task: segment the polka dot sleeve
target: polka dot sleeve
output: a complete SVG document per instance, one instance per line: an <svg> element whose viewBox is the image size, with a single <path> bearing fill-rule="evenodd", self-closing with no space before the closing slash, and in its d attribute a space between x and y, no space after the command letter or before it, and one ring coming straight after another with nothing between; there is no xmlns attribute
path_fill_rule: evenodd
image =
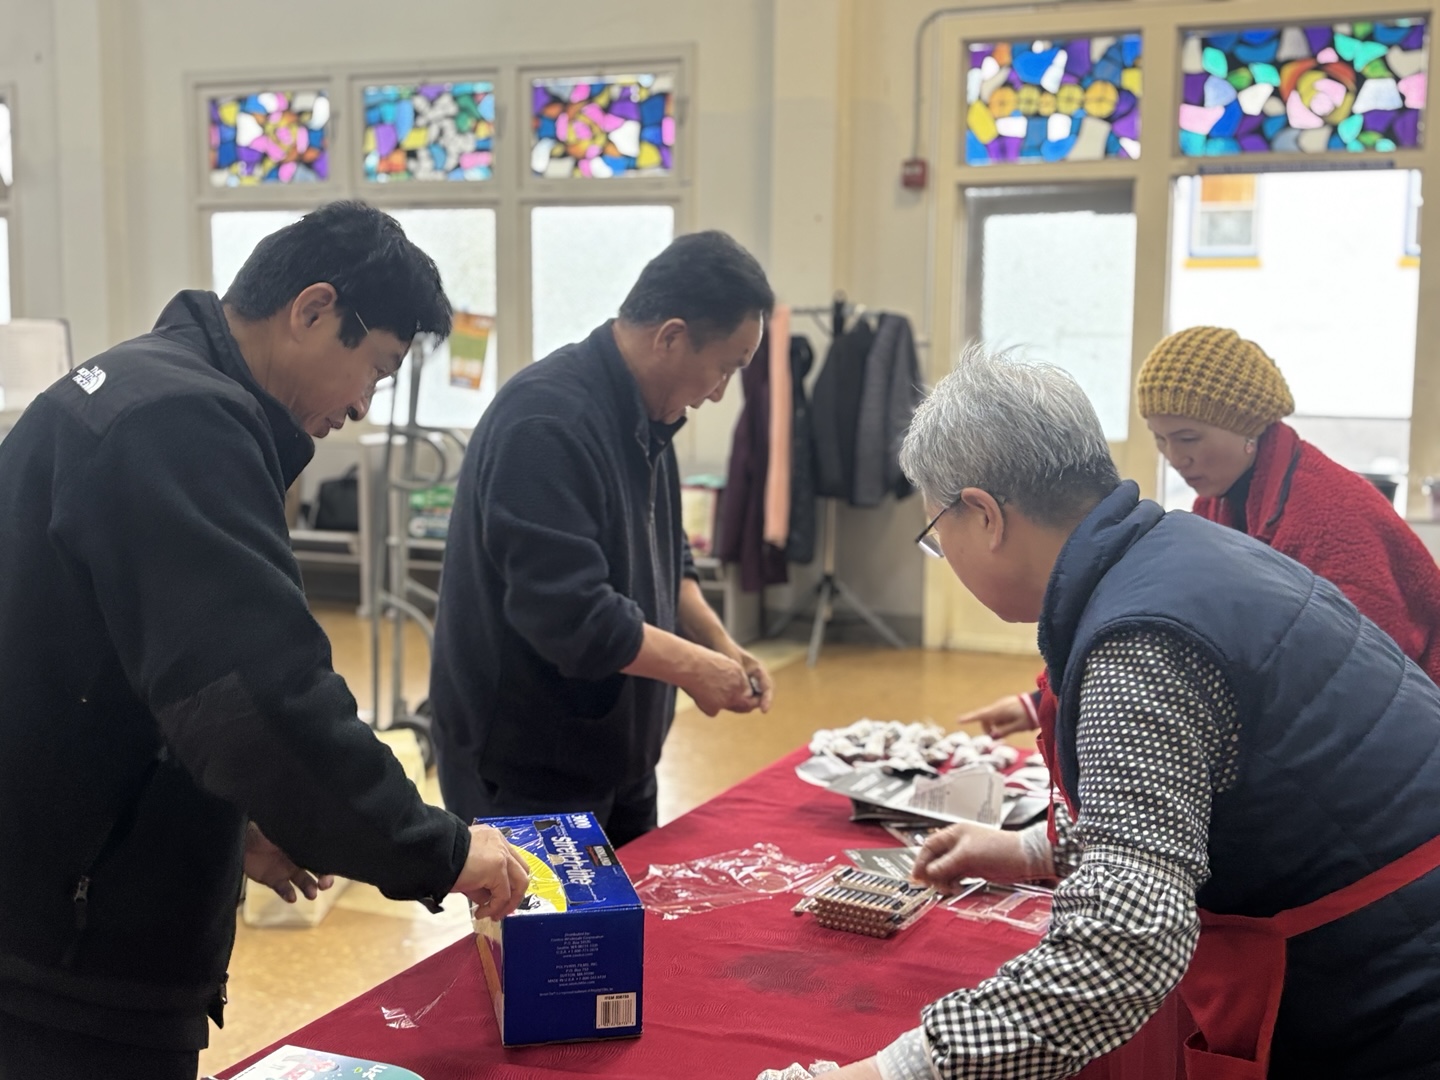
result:
<svg viewBox="0 0 1440 1080"><path fill-rule="evenodd" d="M935 1073L943 1079L1041 1080L1068 1076L1133 1036L1184 974L1198 934L1195 894L1208 875L1207 836L1212 794L1234 782L1238 722L1231 689L1211 659L1188 640L1168 632L1128 631L1099 643L1088 658L1082 680L1077 742L1080 810L1075 823L1063 822L1056 868L1074 865L1057 889L1049 931L1039 943L975 989L953 993L923 1010L921 1027Z"/></svg>

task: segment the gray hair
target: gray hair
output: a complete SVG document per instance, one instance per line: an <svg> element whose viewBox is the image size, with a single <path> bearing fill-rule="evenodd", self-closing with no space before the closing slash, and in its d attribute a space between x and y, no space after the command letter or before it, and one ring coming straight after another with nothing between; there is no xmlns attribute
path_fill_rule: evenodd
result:
<svg viewBox="0 0 1440 1080"><path fill-rule="evenodd" d="M994 351L977 342L967 347L954 370L943 378L917 409L901 450L900 463L907 476L936 510L956 503L965 488L977 488L1017 505L1032 521L1051 526L1074 524L1121 482L1094 407L1073 377L1055 365L1025 361L1009 351Z"/></svg>

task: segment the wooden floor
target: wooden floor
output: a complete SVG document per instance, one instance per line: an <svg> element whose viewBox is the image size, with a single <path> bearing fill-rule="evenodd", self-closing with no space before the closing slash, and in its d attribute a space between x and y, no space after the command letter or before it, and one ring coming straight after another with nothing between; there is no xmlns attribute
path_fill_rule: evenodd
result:
<svg viewBox="0 0 1440 1080"><path fill-rule="evenodd" d="M843 726L861 717L904 720L931 719L949 729L956 713L1030 686L1040 664L1035 658L829 646L814 669L805 666L803 645L769 641L756 650L771 666L776 680L776 704L769 715L707 717L682 702L660 768L662 825L805 742L816 728ZM232 963L226 1028L212 1033L211 1047L201 1055L202 1074L217 1071L469 933L464 905L452 901L441 915L429 915L419 905L389 902L368 886L351 885L319 926L305 929L253 929L240 923ZM335 668L349 680L362 710L369 709L369 626L344 607L316 610L334 644ZM410 626L403 646L405 694L412 709L425 695L429 662L422 636ZM433 775L426 786L426 798L439 801ZM389 671L388 633L381 671Z"/></svg>

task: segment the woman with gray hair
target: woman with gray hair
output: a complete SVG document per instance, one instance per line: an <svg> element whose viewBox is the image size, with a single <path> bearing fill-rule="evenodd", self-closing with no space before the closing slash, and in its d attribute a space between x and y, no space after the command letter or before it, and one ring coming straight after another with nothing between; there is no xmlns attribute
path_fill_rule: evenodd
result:
<svg viewBox="0 0 1440 1080"><path fill-rule="evenodd" d="M1074 380L1060 369L971 349L918 410L902 451L902 465L923 494L931 521L919 538L989 608L1009 621L1039 622L1039 645L1060 707L1040 740L1057 790L1052 824L1014 834L965 823L930 838L916 860L916 880L948 890L970 875L1000 880L1059 878L1049 930L1038 944L973 990L958 990L923 1009L920 1025L872 1058L841 1069L836 1080L1066 1077L1131 1038L1176 987L1199 1027L1184 1048L1189 1080L1436 1076L1440 1055L1440 689L1330 583L1250 537L1189 514L1168 514L1118 477L1093 409Z"/></svg>

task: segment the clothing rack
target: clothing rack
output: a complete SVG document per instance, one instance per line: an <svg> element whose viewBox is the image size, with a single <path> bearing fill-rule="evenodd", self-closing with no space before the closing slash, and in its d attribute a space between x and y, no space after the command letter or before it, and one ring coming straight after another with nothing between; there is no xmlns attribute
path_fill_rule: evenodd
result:
<svg viewBox="0 0 1440 1080"><path fill-rule="evenodd" d="M408 419L397 425L396 412L400 389L393 392L381 471L382 510L377 547L370 560L370 622L372 723L379 729L381 712L381 665L384 622L391 623L391 710L386 730L403 728L415 731L426 767L434 762L429 699L411 710L404 694L404 622L414 622L420 629L429 652L433 653L434 622L414 600L436 605L439 594L413 578L410 565L410 494L440 484L453 483L458 477L467 442L452 430L425 426L417 422L422 370L440 342L429 335L418 335L404 363L410 366ZM416 456L421 444L428 445L434 468L422 469Z"/></svg>
<svg viewBox="0 0 1440 1080"><path fill-rule="evenodd" d="M893 648L905 649L905 642L842 581L836 573L838 520L838 499L822 498L824 506L824 524L821 578L811 591L815 599L807 662L811 668L817 664L828 624L833 618L837 601L843 602ZM849 303L843 292L837 292L831 304L822 306L791 307L791 314L812 317L823 333L833 339L845 332L847 322L863 315L866 309ZM770 631L769 636L778 636L801 614L805 604L797 604ZM822 320L826 315L829 319L828 325Z"/></svg>

